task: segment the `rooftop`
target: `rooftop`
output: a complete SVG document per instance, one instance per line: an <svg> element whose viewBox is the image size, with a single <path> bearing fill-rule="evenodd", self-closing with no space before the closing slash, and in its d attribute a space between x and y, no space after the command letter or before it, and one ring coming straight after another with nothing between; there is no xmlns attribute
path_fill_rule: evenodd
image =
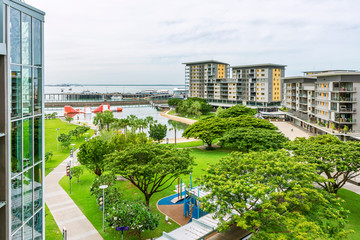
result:
<svg viewBox="0 0 360 240"><path fill-rule="evenodd" d="M204 61L189 62L181 63L184 64L189 65L204 64L208 64L212 63L221 64L230 65L227 63L214 60L206 60Z"/></svg>
<svg viewBox="0 0 360 240"><path fill-rule="evenodd" d="M258 68L265 67L263 68L270 67L287 67L287 65L283 65L270 63L264 63L262 64L254 64L246 65L230 66L233 68L256 68L260 67Z"/></svg>

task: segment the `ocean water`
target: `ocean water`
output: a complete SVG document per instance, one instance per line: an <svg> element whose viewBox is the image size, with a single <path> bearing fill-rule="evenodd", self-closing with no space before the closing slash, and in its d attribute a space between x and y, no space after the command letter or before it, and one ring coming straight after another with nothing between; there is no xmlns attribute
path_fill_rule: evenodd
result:
<svg viewBox="0 0 360 240"><path fill-rule="evenodd" d="M119 119L124 118L130 115L135 115L139 118L146 118L147 116L151 116L161 124L166 124L168 128L166 139L167 138L171 139L175 137L174 131L168 130L172 127L169 122L172 121L167 118L160 115L161 111L159 111L155 108L150 105L135 105L131 106L121 106L123 110L122 112L114 112L114 117ZM92 123L93 119L95 115L94 113L89 113L87 114L81 113L74 116L74 122L83 122ZM59 116L64 116L64 108L46 108L44 113L50 113L57 112ZM177 138L180 138L182 134L188 125L184 124L180 124L182 129L177 130ZM77 107L74 109L79 109L82 111L85 109L82 107ZM115 109L119 106L111 106L110 109ZM93 107L91 109L93 110L97 107Z"/></svg>
<svg viewBox="0 0 360 240"><path fill-rule="evenodd" d="M74 86L45 86L45 94L54 93L62 93L60 92L69 93L80 93L86 91L97 93L135 93L140 92L146 90L168 90L171 94L175 88L184 88L184 85L105 85L107 86L101 85L82 85L80 86L76 85Z"/></svg>

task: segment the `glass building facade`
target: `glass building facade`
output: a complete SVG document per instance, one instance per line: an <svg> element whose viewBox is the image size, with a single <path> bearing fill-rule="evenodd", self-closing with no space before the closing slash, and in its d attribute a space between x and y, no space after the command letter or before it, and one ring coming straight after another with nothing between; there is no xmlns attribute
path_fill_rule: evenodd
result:
<svg viewBox="0 0 360 240"><path fill-rule="evenodd" d="M5 113L0 120L0 192L0 202L4 203L0 210L0 223L7 223L0 228L0 239L45 239L44 234L44 180L44 129L43 106L43 32L44 13L22 2L15 0L0 0L0 15L1 19L0 34L0 95L4 93L4 98L0 100L0 112Z"/></svg>

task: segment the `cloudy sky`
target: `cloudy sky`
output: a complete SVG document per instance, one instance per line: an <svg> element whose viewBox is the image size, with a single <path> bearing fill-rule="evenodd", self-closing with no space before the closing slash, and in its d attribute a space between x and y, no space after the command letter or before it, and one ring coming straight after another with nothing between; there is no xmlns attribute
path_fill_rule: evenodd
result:
<svg viewBox="0 0 360 240"><path fill-rule="evenodd" d="M46 84L65 83L81 83L138 84L184 84L184 67L183 62L213 59L236 65L268 62L287 65L286 76L300 75L303 71L329 69L360 69L360 0L354 0L200 0L158 1L140 0L136 1L110 0L99 1L89 0L63 0L59 1L39 0L26 0L25 2L46 12L45 35L45 44Z"/></svg>

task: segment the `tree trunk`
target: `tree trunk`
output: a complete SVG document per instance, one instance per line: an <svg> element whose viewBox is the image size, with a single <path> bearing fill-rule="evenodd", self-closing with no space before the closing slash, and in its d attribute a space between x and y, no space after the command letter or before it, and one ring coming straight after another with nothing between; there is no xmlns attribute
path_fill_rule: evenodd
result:
<svg viewBox="0 0 360 240"><path fill-rule="evenodd" d="M97 168L94 170L94 172L95 174L100 177L102 174L102 173L101 169Z"/></svg>
<svg viewBox="0 0 360 240"><path fill-rule="evenodd" d="M149 202L151 195L145 194L146 205L149 209Z"/></svg>
<svg viewBox="0 0 360 240"><path fill-rule="evenodd" d="M138 232L139 240L141 240L141 230L138 230Z"/></svg>

